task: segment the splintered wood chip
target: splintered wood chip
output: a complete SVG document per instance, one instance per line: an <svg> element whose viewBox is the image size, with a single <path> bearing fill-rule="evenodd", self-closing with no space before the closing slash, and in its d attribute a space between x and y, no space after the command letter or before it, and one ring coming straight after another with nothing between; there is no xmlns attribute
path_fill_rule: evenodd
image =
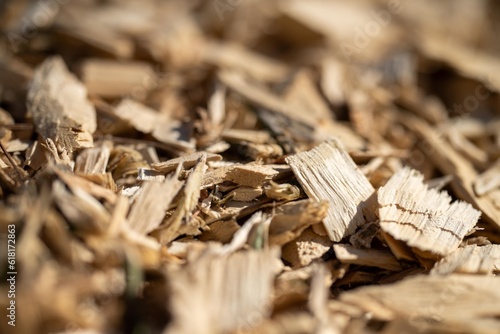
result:
<svg viewBox="0 0 500 334"><path fill-rule="evenodd" d="M453 273L476 274L491 274L492 272L497 273L500 271L500 245L486 245L484 246L470 245L462 248L459 248L435 264L435 265L429 274L441 275L445 275Z"/></svg>
<svg viewBox="0 0 500 334"><path fill-rule="evenodd" d="M374 189L347 153L336 140L331 140L316 147L311 150L287 157L286 160L292 169L297 179L309 197L316 200L328 200L330 205L327 215L323 222L327 232L332 241L339 241L343 238L354 233L357 228L368 221L374 220L375 216L372 208L368 205L367 200L373 194Z"/></svg>
<svg viewBox="0 0 500 334"><path fill-rule="evenodd" d="M174 198L182 187L183 182L178 180L178 175L175 174L163 182L145 181L142 185L138 195L128 217L128 225L134 230L142 234L147 234L157 228L162 222L165 215L166 211Z"/></svg>
<svg viewBox="0 0 500 334"><path fill-rule="evenodd" d="M153 234L159 239L161 243L166 243L170 242L178 236L182 234L195 235L200 234L199 229L204 221L200 221L194 218L193 211L197 207L200 196L200 190L203 177L206 167L206 154L203 154L197 161L190 174L182 191L182 196L178 205L174 213L162 227Z"/></svg>
<svg viewBox="0 0 500 334"><path fill-rule="evenodd" d="M327 201L316 201L309 199L287 203L277 208L269 226L269 235L271 244L275 244L282 245L298 237L305 229L314 224L320 223L327 215L329 204Z"/></svg>
<svg viewBox="0 0 500 334"><path fill-rule="evenodd" d="M493 333L499 328L500 324L498 317L500 313L500 305L498 301L500 297L500 279L492 276L470 275L428 276L419 275L419 276L407 278L398 283L381 286L364 287L341 295L340 300L349 305L353 305L370 314L372 320L391 321L401 318L413 325L413 332L461 332L464 328L468 328L468 332L482 332Z"/></svg>
<svg viewBox="0 0 500 334"><path fill-rule="evenodd" d="M253 318L270 316L271 309L269 298L273 289L273 280L279 269L279 250L275 248L262 251L248 250L234 253L224 254L219 250L209 248L195 260L191 262L181 270L171 270L170 283L172 293L171 304L172 311L175 316L173 326L165 333L212 333L231 332L235 330L253 327Z"/></svg>
<svg viewBox="0 0 500 334"><path fill-rule="evenodd" d="M397 240L401 240L409 246L423 252L428 252L443 257L458 248L464 237L476 224L481 214L468 203L457 201L451 204L451 197L445 192L440 192L434 189L430 189L423 183L423 177L419 172L407 168L403 168L391 177L387 184L378 190L378 197L380 224L382 230Z"/></svg>
<svg viewBox="0 0 500 334"><path fill-rule="evenodd" d="M92 135L96 129L96 113L94 108L87 98L87 91L84 85L72 74L68 70L62 59L57 56L46 60L35 71L28 93L27 99L28 109L32 114L36 130L44 140L51 139L58 147L62 147L71 152L79 149L93 146L93 140Z"/></svg>

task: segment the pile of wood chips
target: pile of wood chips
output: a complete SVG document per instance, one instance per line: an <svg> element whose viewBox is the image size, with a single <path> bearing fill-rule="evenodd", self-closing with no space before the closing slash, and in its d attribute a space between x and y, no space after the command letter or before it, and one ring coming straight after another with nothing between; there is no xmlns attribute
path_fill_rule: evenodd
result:
<svg viewBox="0 0 500 334"><path fill-rule="evenodd" d="M3 2L1 6L0 85L0 202L1 256L0 309L7 309L7 225L16 225L16 327L10 326L2 312L1 333L450 333L497 333L500 326L500 199L500 8L498 1L449 0L445 1L212 0L208 1L41 0Z"/></svg>

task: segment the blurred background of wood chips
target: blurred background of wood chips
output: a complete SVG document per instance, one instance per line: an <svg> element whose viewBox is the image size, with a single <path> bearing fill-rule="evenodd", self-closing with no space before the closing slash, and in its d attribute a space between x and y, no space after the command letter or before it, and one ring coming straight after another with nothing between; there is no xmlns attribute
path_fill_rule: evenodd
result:
<svg viewBox="0 0 500 334"><path fill-rule="evenodd" d="M373 0L340 1L316 0L143 0L20 0L0 2L0 269L0 333L166 333L497 333L500 325L500 85L500 2L491 0ZM15 267L9 269L8 231L15 225ZM8 272L16 270L15 297L9 296ZM13 299L16 305L15 328L7 317Z"/></svg>

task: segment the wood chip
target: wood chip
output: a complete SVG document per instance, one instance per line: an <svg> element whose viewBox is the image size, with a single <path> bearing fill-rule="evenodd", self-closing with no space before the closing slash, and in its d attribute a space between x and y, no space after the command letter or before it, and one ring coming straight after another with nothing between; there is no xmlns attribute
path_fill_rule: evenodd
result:
<svg viewBox="0 0 500 334"><path fill-rule="evenodd" d="M286 244L283 248L283 252L282 257L294 268L299 268L306 267L314 261L320 258L331 248L332 244L331 240L325 236L321 236L315 233L311 229L307 229L296 239Z"/></svg>
<svg viewBox="0 0 500 334"><path fill-rule="evenodd" d="M308 110L309 121L318 124L326 122L334 117L328 106L316 87L313 80L311 73L303 70L296 74L292 82L285 92L284 97L283 97L288 106L293 106L289 110L293 112L304 110ZM300 119L304 115L301 113L293 116Z"/></svg>
<svg viewBox="0 0 500 334"><path fill-rule="evenodd" d="M318 146L312 150L294 155L286 158L300 184L309 197L316 200L328 200L331 204L324 222L325 227L332 241L339 241L343 238L354 233L357 228L365 223L376 219L373 210L366 201L374 192L373 188L338 142L334 141L329 141Z"/></svg>
<svg viewBox="0 0 500 334"><path fill-rule="evenodd" d="M35 72L28 95L28 107L33 116L36 130L44 140L51 139L57 146L66 148L70 153L80 148L92 147L93 143L92 135L96 129L96 116L94 108L87 99L87 93L85 88L67 69L61 57L54 57L46 60Z"/></svg>
<svg viewBox="0 0 500 334"><path fill-rule="evenodd" d="M87 174L101 174L105 173L109 160L111 152L112 144L111 142L104 142L100 147L96 147L83 150L76 159L75 171Z"/></svg>
<svg viewBox="0 0 500 334"><path fill-rule="evenodd" d="M276 213L272 219L269 229L269 237L272 244L282 245L294 239L302 233L307 228L312 225L319 223L326 217L329 205L326 201L301 200L284 204L276 209Z"/></svg>
<svg viewBox="0 0 500 334"><path fill-rule="evenodd" d="M500 324L496 317L500 312L500 308L497 301L499 297L500 279L490 276L467 275L433 276L420 276L409 278L397 283L383 286L366 287L341 295L340 300L350 305L356 306L374 319L389 321L401 318L412 325L412 331L442 332L447 331L463 331L466 327L471 332L494 332ZM435 321L438 316L440 321Z"/></svg>
<svg viewBox="0 0 500 334"><path fill-rule="evenodd" d="M216 64L223 68L235 68L241 70L256 79L264 81L282 81L288 71L288 69L285 65L267 57L257 54L238 45L226 43L213 42L208 44L203 55L205 61Z"/></svg>
<svg viewBox="0 0 500 334"><path fill-rule="evenodd" d="M226 179L237 184L250 187L255 187L262 186L265 182L270 180L279 173L271 167L263 165L235 165L226 175Z"/></svg>
<svg viewBox="0 0 500 334"><path fill-rule="evenodd" d="M444 192L439 192L434 189L429 189L423 182L423 176L415 170L404 168L395 174L384 187L379 188L378 195L380 225L382 230L396 239L404 241L407 245L414 248L421 256L425 253L431 253L438 256L445 256L457 249L465 235L474 227L480 216L480 212L474 209L470 204L458 201L451 204L451 197Z"/></svg>
<svg viewBox="0 0 500 334"><path fill-rule="evenodd" d="M172 145L176 148L190 152L193 148L193 144L184 140L179 129L181 125L179 121L170 119L167 115L162 114L140 103L130 99L123 99L115 109L115 114L122 119L127 121L134 126L137 130L151 135L157 140L163 143Z"/></svg>
<svg viewBox="0 0 500 334"><path fill-rule="evenodd" d="M182 234L196 235L200 233L199 231L200 225L193 215L193 211L199 203L201 183L206 166L206 155L202 155L198 160L193 168L184 188L182 192L182 198L175 212L168 220L165 225L153 233L160 241L163 244L170 242L178 236Z"/></svg>
<svg viewBox="0 0 500 334"><path fill-rule="evenodd" d="M496 188L500 188L500 160L499 160L484 172L477 177L474 183L474 190L477 196L481 196L487 193Z"/></svg>
<svg viewBox="0 0 500 334"><path fill-rule="evenodd" d="M166 211L174 198L180 190L184 182L178 180L178 175L174 174L163 182L148 181L144 182L134 203L128 216L128 223L131 228L141 234L148 234L157 228L163 221Z"/></svg>
<svg viewBox="0 0 500 334"><path fill-rule="evenodd" d="M475 274L497 274L500 270L500 245L488 245L484 246L470 245L462 248L459 248L435 264L430 273L432 275L447 275L452 273Z"/></svg>
<svg viewBox="0 0 500 334"><path fill-rule="evenodd" d="M354 264L365 266L377 267L394 271L398 271L402 269L400 264L394 256L388 251L372 249L362 249L346 244L334 244L333 249L337 259L343 263Z"/></svg>
<svg viewBox="0 0 500 334"><path fill-rule="evenodd" d="M155 163L151 164L151 167L155 170L159 172L165 173L169 173L173 171L177 168L180 163L183 168L187 169L191 168L195 165L199 158L200 158L205 154L207 162L212 161L218 161L223 160L221 156L217 154L201 152L197 152L195 153L188 154L180 157L169 160L163 162Z"/></svg>
<svg viewBox="0 0 500 334"><path fill-rule="evenodd" d="M276 272L276 262L279 258L279 252L275 249L260 251L249 250L226 255L221 255L214 251L209 249L196 260L181 270L175 270L170 273L172 278L170 285L175 298L172 298L172 311L175 316L175 322L167 333L212 332L227 332L251 327L252 316L268 316L271 310L268 305L273 286L272 282ZM194 317L198 321L191 321Z"/></svg>
<svg viewBox="0 0 500 334"><path fill-rule="evenodd" d="M96 59L87 59L81 64L82 79L90 94L98 95L107 98L112 98L121 97L127 95L137 98L145 98L139 94L143 94L150 86L154 86L157 79L150 65L144 62L118 62L110 60Z"/></svg>

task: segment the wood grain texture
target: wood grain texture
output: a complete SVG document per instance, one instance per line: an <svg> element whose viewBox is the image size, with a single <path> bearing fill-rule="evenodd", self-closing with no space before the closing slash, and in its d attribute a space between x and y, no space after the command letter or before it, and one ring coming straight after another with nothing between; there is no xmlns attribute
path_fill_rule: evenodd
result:
<svg viewBox="0 0 500 334"><path fill-rule="evenodd" d="M409 246L424 252L429 252L441 256L447 255L457 248L467 233L476 225L481 213L473 208L470 204L459 201L451 202L451 197L444 192L440 192L434 189L429 189L423 182L423 176L416 171L408 168L404 168L391 177L387 184L378 190L379 217L382 230L396 239L404 242Z"/></svg>
<svg viewBox="0 0 500 334"><path fill-rule="evenodd" d="M331 204L324 222L325 227L332 241L339 241L343 238L354 233L357 227L375 218L373 210L366 202L373 193L374 189L346 152L337 141L332 140L319 145L312 150L287 157L286 161L291 167L297 179L309 197L316 200L327 200Z"/></svg>

